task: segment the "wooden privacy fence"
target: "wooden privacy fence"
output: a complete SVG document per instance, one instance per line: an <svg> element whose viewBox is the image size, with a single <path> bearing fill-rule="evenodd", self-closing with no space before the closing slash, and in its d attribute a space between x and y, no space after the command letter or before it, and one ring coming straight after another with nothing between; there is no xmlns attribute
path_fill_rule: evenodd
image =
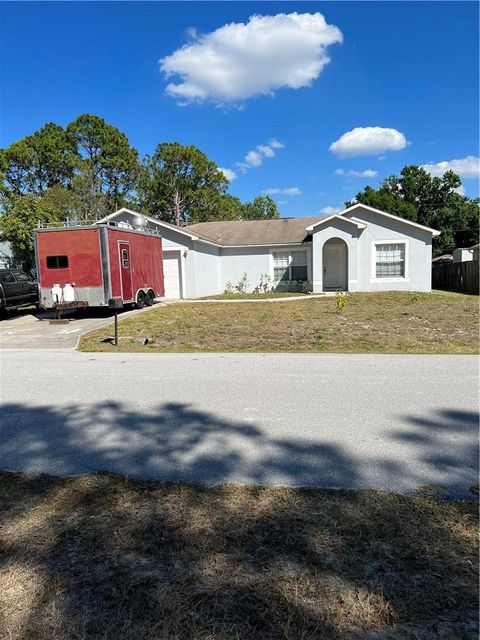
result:
<svg viewBox="0 0 480 640"><path fill-rule="evenodd" d="M467 261L469 262L448 263L432 264L432 289L449 290L474 294L479 294L479 261Z"/></svg>

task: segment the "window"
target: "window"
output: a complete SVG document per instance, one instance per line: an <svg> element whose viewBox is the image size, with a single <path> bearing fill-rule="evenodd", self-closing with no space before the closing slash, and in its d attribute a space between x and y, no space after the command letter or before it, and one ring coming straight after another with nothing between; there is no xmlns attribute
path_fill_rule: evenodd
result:
<svg viewBox="0 0 480 640"><path fill-rule="evenodd" d="M47 256L46 261L46 265L48 269L61 269L68 268L69 261L68 260L68 256L62 255L57 256Z"/></svg>
<svg viewBox="0 0 480 640"><path fill-rule="evenodd" d="M284 280L289 281L289 271L290 259L289 252L277 252L273 253L274 267L274 280L278 281Z"/></svg>
<svg viewBox="0 0 480 640"><path fill-rule="evenodd" d="M308 277L307 266L307 251L295 250L290 251L274 252L273 254L274 270L274 281L307 281Z"/></svg>
<svg viewBox="0 0 480 640"><path fill-rule="evenodd" d="M128 251L127 249L123 249L122 252L122 267L128 269L129 265L129 260Z"/></svg>
<svg viewBox="0 0 480 640"><path fill-rule="evenodd" d="M26 273L20 272L16 271L18 272L15 272L15 275L17 282L29 282L30 280L30 279Z"/></svg>
<svg viewBox="0 0 480 640"><path fill-rule="evenodd" d="M296 281L307 281L308 278L307 273L307 251L291 251L291 280Z"/></svg>
<svg viewBox="0 0 480 640"><path fill-rule="evenodd" d="M377 244L375 253L376 257L376 278L384 278L405 277L405 243L390 243L388 244Z"/></svg>

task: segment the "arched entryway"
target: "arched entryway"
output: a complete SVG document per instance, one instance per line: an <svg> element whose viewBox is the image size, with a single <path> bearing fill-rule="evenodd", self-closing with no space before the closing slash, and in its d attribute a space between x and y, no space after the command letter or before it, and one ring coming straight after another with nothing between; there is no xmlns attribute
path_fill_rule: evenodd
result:
<svg viewBox="0 0 480 640"><path fill-rule="evenodd" d="M334 291L339 289L344 291L348 291L348 247L344 240L340 238L331 238L323 244L323 291Z"/></svg>

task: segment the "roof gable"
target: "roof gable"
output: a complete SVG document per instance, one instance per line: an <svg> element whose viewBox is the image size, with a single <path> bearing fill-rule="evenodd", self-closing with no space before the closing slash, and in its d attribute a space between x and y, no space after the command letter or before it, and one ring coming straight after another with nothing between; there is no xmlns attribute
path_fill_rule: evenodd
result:
<svg viewBox="0 0 480 640"><path fill-rule="evenodd" d="M427 227L400 217L369 206L361 203L356 203L356 204L341 211L334 215L343 217L362 208L366 210L377 214L386 218L392 219L410 226L430 232L434 236L440 235L439 231L429 227ZM310 231L326 220L324 220L312 225L309 229ZM352 216L351 219L361 222L361 220Z"/></svg>
<svg viewBox="0 0 480 640"><path fill-rule="evenodd" d="M365 229L367 225L366 224L355 219L351 219L346 217L343 217L338 214L334 214L314 224L306 227L306 231L310 232L319 228L326 224L330 224L332 221L337 220L354 225L356 227L359 229Z"/></svg>

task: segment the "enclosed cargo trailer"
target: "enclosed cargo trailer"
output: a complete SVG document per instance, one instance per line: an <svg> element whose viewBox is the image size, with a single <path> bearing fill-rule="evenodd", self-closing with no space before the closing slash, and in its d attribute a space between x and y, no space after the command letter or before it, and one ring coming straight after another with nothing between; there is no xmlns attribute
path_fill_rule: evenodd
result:
<svg viewBox="0 0 480 640"><path fill-rule="evenodd" d="M107 307L113 298L120 298L123 304L135 304L139 307L152 304L155 298L164 296L162 240L159 235L148 231L100 224L62 228L40 228L35 230L35 251L40 293L40 303L44 308L79 307Z"/></svg>

